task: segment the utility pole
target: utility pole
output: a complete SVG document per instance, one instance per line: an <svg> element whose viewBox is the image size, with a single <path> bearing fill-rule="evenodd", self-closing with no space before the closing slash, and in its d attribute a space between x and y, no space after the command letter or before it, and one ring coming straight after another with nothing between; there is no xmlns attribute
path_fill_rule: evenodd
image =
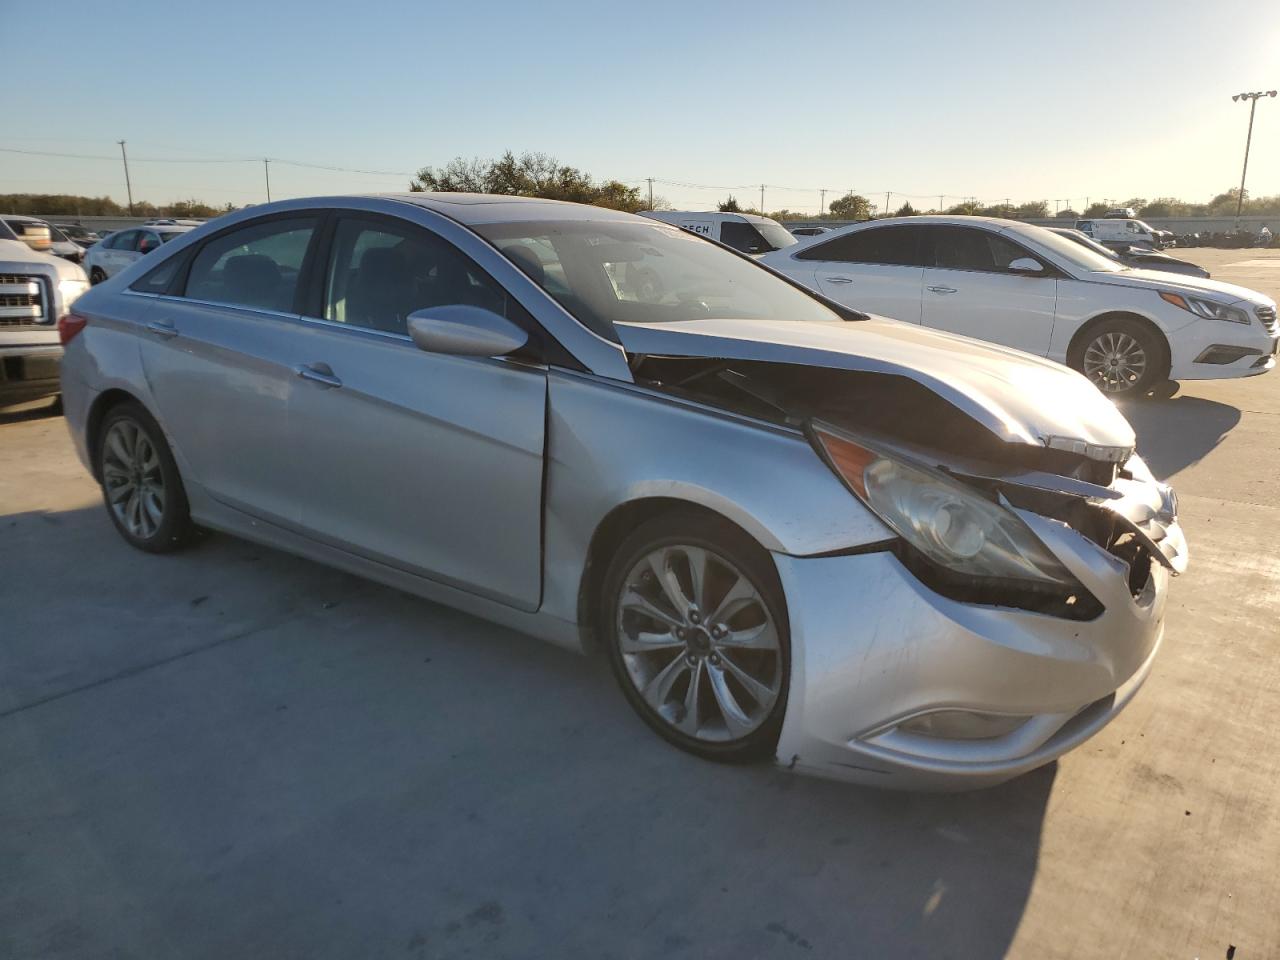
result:
<svg viewBox="0 0 1280 960"><path fill-rule="evenodd" d="M271 202L271 193L269 175L269 158L263 158L264 170L264 174L266 186L266 190L267 202Z"/></svg>
<svg viewBox="0 0 1280 960"><path fill-rule="evenodd" d="M764 216L765 196L765 184L761 184L760 191L760 214Z"/></svg>
<svg viewBox="0 0 1280 960"><path fill-rule="evenodd" d="M885 209L885 215L890 217L890 200L891 192L887 190L886 194Z"/></svg>
<svg viewBox="0 0 1280 960"><path fill-rule="evenodd" d="M1245 191L1245 184L1253 123L1257 100L1264 96L1273 98L1277 96L1276 90L1243 93L1231 96L1233 101L1250 100L1250 113L1240 188L1238 196L1237 209L1234 228L1238 231L1240 227L1240 219Z"/></svg>
<svg viewBox="0 0 1280 960"><path fill-rule="evenodd" d="M821 188L820 191L820 208L819 217L822 217L825 209L825 193L827 192L825 188Z"/></svg>
<svg viewBox="0 0 1280 960"><path fill-rule="evenodd" d="M938 212L942 213L944 209L943 205L944 195L939 195L939 199Z"/></svg>
<svg viewBox="0 0 1280 960"><path fill-rule="evenodd" d="M646 178L648 185L648 201L649 209L652 210L654 205L653 196L653 186L654 178L650 177Z"/></svg>
<svg viewBox="0 0 1280 960"><path fill-rule="evenodd" d="M118 143L121 148L128 199L128 204L131 217L134 213L134 208L131 190L131 185L127 160L127 155L125 146L126 141L122 139Z"/></svg>

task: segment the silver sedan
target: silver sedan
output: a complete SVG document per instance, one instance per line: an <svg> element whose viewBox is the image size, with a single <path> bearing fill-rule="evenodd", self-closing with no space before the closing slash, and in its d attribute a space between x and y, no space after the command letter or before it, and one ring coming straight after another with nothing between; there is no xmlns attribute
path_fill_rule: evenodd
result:
<svg viewBox="0 0 1280 960"><path fill-rule="evenodd" d="M130 545L159 554L189 545L196 527L224 531L345 569L578 650L602 650L637 715L671 743L711 760L767 759L818 775L897 787L961 788L995 783L1043 764L1090 737L1122 708L1147 676L1161 636L1168 582L1187 562L1172 491L1155 481L1134 451L1134 433L1112 404L1076 372L1024 354L857 313L814 294L725 247L648 219L564 203L457 193L281 201L217 219L98 284L62 319L64 407L81 459L101 485L110 519Z"/></svg>

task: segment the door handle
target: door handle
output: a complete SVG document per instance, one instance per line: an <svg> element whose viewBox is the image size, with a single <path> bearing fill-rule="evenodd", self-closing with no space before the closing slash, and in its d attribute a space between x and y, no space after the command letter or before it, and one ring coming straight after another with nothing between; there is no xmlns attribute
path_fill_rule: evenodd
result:
<svg viewBox="0 0 1280 960"><path fill-rule="evenodd" d="M835 277L828 277L824 278L827 282L832 283L846 284L853 282L851 278L840 276Z"/></svg>
<svg viewBox="0 0 1280 960"><path fill-rule="evenodd" d="M178 331L172 323L167 321L152 321L146 323L145 328L147 331L164 339L168 339L177 335Z"/></svg>
<svg viewBox="0 0 1280 960"><path fill-rule="evenodd" d="M316 364L304 364L296 367L295 371L300 378L315 382L329 388L337 388L342 386L342 382L327 364L318 363Z"/></svg>
<svg viewBox="0 0 1280 960"><path fill-rule="evenodd" d="M932 292L943 295L952 294L958 292L956 288L944 286L931 286L927 288Z"/></svg>

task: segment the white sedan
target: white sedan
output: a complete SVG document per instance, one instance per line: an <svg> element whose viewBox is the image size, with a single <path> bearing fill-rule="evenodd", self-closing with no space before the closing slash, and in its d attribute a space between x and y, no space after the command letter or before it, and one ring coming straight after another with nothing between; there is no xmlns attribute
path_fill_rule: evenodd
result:
<svg viewBox="0 0 1280 960"><path fill-rule="evenodd" d="M145 225L138 228L128 228L115 232L87 249L84 254L83 266L92 284L97 284L169 241L195 228L187 225Z"/></svg>
<svg viewBox="0 0 1280 960"><path fill-rule="evenodd" d="M1112 395L1143 395L1171 380L1234 378L1265 373L1274 367L1280 338L1275 301L1252 290L1213 280L1128 268L1038 226L993 218L933 216L887 219L850 226L765 255L760 261L845 306L1000 344L1068 364Z"/></svg>

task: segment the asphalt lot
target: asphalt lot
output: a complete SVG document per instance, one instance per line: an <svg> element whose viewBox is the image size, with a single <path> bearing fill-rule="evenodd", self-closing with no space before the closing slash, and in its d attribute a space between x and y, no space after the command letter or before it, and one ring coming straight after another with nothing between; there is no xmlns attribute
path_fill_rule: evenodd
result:
<svg viewBox="0 0 1280 960"><path fill-rule="evenodd" d="M1056 764L994 790L954 796L900 795L800 778L769 767L725 768L686 757L646 731L599 664L438 606L224 536L168 559L131 551L115 533L58 417L27 407L0 416L0 958L707 957L1228 958L1280 957L1280 658L1280 372L1249 380L1187 385L1173 400L1127 408L1153 470L1175 483L1193 553L1191 571L1173 585L1165 646L1147 686L1114 725ZM1222 278L1280 295L1280 251L1185 251Z"/></svg>

